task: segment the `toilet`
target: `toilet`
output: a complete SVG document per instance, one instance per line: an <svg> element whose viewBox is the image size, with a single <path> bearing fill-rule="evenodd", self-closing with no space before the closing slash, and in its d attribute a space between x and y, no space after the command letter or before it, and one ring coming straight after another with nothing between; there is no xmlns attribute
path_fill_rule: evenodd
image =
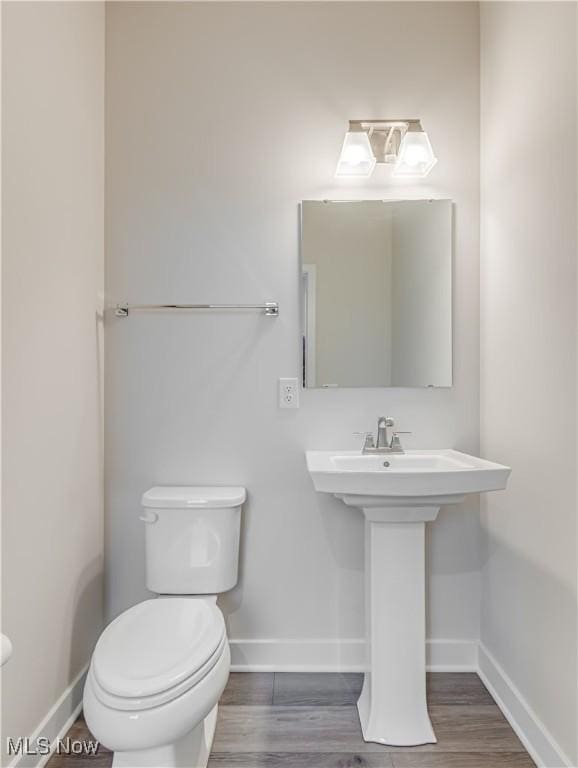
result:
<svg viewBox="0 0 578 768"><path fill-rule="evenodd" d="M158 595L128 609L108 625L101 635L93 653L84 691L84 714L88 727L97 740L114 752L113 768L206 768L212 743L217 715L217 704L229 677L230 653L223 615L216 603L217 595L233 588L237 582L241 510L247 494L243 487L152 487L142 497L143 512L140 518L145 525L146 567L146 587Z"/></svg>

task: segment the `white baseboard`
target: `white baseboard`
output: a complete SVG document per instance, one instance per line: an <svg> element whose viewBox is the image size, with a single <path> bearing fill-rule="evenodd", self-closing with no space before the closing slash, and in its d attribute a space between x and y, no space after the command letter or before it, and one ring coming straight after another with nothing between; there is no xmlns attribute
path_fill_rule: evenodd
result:
<svg viewBox="0 0 578 768"><path fill-rule="evenodd" d="M541 768L571 768L572 764L520 692L483 643L479 643L478 668L478 673L487 688L518 737L534 761Z"/></svg>
<svg viewBox="0 0 578 768"><path fill-rule="evenodd" d="M363 656L365 645L364 640L357 639L334 640L330 639L291 640L277 639L231 639L229 643L231 651L231 670L241 672L359 672L363 670Z"/></svg>
<svg viewBox="0 0 578 768"><path fill-rule="evenodd" d="M51 752L45 755L35 755L29 754L17 755L7 768L42 768L48 762L59 739L64 737L77 718L82 708L83 689L88 668L88 664L66 689L31 736L29 742L33 746L39 738L46 738L52 746Z"/></svg>
<svg viewBox="0 0 578 768"><path fill-rule="evenodd" d="M285 672L362 672L364 668L365 641L361 639L347 639L343 640L327 639L305 640L255 639L233 639L229 641L231 651L232 671L243 672L270 671ZM427 668L431 671L477 671L477 641L457 640L428 640L426 646Z"/></svg>

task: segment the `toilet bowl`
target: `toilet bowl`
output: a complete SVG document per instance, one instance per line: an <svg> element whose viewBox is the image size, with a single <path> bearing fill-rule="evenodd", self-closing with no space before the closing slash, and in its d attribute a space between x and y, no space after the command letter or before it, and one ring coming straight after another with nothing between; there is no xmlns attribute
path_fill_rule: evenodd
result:
<svg viewBox="0 0 578 768"><path fill-rule="evenodd" d="M167 594L139 603L118 616L101 634L92 657L84 692L84 712L87 725L98 740L114 752L113 768L205 768L211 748L217 716L217 704L229 677L230 654L223 615L216 604L216 592L231 588L237 581L238 546L241 505L245 498L244 488L154 488L143 496L146 526L147 586L170 587L175 594ZM215 594L196 594L188 591L197 584L205 590L215 586Z"/></svg>

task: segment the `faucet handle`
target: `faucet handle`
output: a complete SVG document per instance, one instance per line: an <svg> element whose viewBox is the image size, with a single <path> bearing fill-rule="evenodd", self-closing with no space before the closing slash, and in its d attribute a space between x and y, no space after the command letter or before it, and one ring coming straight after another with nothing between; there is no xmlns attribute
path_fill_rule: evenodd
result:
<svg viewBox="0 0 578 768"><path fill-rule="evenodd" d="M403 453L403 451L399 437L399 435L412 434L412 431L393 431L392 436L390 444L390 448L395 449L401 449Z"/></svg>
<svg viewBox="0 0 578 768"><path fill-rule="evenodd" d="M364 444L363 449L374 448L375 446L375 442L373 432L369 431L365 432L354 432L353 434L358 437L364 437Z"/></svg>

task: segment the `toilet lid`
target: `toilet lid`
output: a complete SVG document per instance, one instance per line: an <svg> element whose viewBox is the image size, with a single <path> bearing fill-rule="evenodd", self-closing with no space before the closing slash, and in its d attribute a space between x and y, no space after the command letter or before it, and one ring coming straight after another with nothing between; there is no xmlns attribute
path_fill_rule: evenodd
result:
<svg viewBox="0 0 578 768"><path fill-rule="evenodd" d="M145 601L125 611L104 630L97 644L93 657L93 671L99 685L110 694L125 698L151 696L165 691L178 685L202 667L215 652L225 636L225 628L222 614L215 604L203 600L182 598L159 598Z"/></svg>
<svg viewBox="0 0 578 768"><path fill-rule="evenodd" d="M242 505L246 498L246 491L244 487L219 487L197 486L158 486L150 489L143 494L141 502L144 508L154 508L169 509L173 508L182 509L198 508L205 509L228 508Z"/></svg>

